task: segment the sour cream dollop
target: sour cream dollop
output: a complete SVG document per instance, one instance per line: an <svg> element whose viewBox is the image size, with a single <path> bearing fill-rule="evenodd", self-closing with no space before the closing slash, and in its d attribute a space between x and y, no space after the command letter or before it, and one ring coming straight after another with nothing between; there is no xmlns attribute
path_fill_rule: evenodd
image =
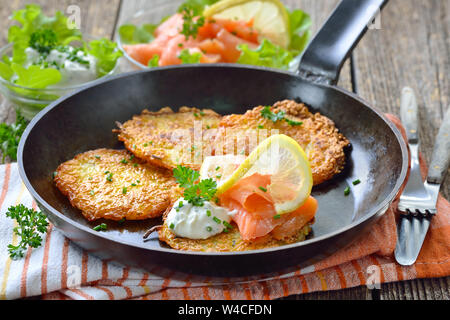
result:
<svg viewBox="0 0 450 320"><path fill-rule="evenodd" d="M81 51L76 52L76 56L87 63L82 63L75 61L71 61L69 58L75 49L70 46L66 46L66 50L65 52L54 49L52 49L44 59L38 51L30 47L26 48L25 52L27 56L27 66L45 61L49 64L49 67L57 68L61 73L61 81L58 83L48 87L50 88L55 88L82 84L97 79L97 72L96 68L97 60L94 56L85 53Z"/></svg>
<svg viewBox="0 0 450 320"><path fill-rule="evenodd" d="M234 211L231 212L224 208L207 201L205 201L203 206L195 206L189 203L184 198L180 198L176 202L166 218L166 224L176 236L192 239L206 239L222 232L226 229L226 225L222 222L230 223Z"/></svg>

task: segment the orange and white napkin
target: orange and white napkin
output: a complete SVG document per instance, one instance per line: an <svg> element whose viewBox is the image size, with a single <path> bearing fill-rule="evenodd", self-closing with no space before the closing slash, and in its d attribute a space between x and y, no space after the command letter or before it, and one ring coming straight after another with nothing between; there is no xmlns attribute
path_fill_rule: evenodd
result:
<svg viewBox="0 0 450 320"><path fill-rule="evenodd" d="M440 196L438 202L438 213L433 219L418 260L413 266L403 267L397 264L393 257L396 240L396 201L368 233L348 247L311 266L285 274L279 274L265 277L217 279L173 274L162 274L156 270L146 271L127 267L111 261L102 260L78 247L51 225L43 238L42 247L28 250L24 258L17 260L10 260L7 248L9 243L18 243L19 239L13 232L15 222L5 216L8 206L21 204L38 209L19 177L17 164L0 165L0 299L14 299L40 295L42 299L222 299L272 299L290 295L316 291L335 290L358 286L419 278L449 276L450 272L450 203ZM425 162L421 160L422 174L426 171ZM390 119L399 126L399 120L391 115Z"/></svg>

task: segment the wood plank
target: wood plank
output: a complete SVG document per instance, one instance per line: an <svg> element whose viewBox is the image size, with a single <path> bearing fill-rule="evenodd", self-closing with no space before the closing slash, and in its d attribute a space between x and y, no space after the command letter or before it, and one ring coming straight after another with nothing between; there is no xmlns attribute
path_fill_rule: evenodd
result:
<svg viewBox="0 0 450 320"><path fill-rule="evenodd" d="M443 115L449 104L449 88L450 56L449 52L450 40L449 36L450 26L450 5L448 1L433 0L429 1L411 0L390 1L381 16L381 30L370 30L355 51L355 61L357 68L357 82L359 94L368 101L383 111L399 115L400 95L402 87L409 86L415 90L420 107L420 130L421 150L429 163L435 138ZM395 283L383 284L380 291L380 299L405 299L410 300L449 299L449 287L450 277L432 279L419 279ZM450 177L442 187L441 191L446 198L450 199Z"/></svg>
<svg viewBox="0 0 450 320"><path fill-rule="evenodd" d="M60 10L64 13L69 14L66 9L71 5L75 5L79 7L80 11L80 27L84 35L91 35L95 37L103 37L112 38L119 8L120 0L99 0L95 1L83 0L39 0L32 2L41 5L43 12L47 15L53 15L56 10ZM7 0L0 0L0 47L6 45L8 28L12 23L8 18L14 10L22 9L30 1L20 0L9 1ZM0 122L5 122L10 123L15 121L15 112L13 106L0 95Z"/></svg>
<svg viewBox="0 0 450 320"><path fill-rule="evenodd" d="M399 115L400 95L401 90L405 85L413 88L417 94L420 110L420 130L421 150L429 163L435 138L443 116L449 105L450 43L450 5L449 1L433 0L428 1L414 0L401 0L390 2L381 14L381 30L370 30L355 51L357 69L357 79L360 95L368 101L383 111ZM441 191L446 198L450 200L450 177L443 185Z"/></svg>

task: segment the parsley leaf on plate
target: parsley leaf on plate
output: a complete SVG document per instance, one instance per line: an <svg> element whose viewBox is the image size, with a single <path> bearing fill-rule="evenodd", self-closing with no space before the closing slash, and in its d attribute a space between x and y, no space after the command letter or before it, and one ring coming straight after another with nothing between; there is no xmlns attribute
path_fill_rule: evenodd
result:
<svg viewBox="0 0 450 320"><path fill-rule="evenodd" d="M184 199L190 203L195 206L203 206L204 201L209 201L215 196L217 189L217 183L212 178L206 179L199 181L199 173L196 171L189 168L185 167L179 165L173 170L174 176L177 182L185 189L183 195Z"/></svg>
<svg viewBox="0 0 450 320"><path fill-rule="evenodd" d="M26 207L22 204L9 207L6 216L17 221L17 225L12 231L21 238L21 239L18 245L8 244L8 251L11 258L14 259L22 258L27 247L31 247L36 248L40 246L42 242L41 234L45 233L49 224L45 215L42 213Z"/></svg>
<svg viewBox="0 0 450 320"><path fill-rule="evenodd" d="M17 161L17 150L20 139L28 123L23 116L21 116L20 112L16 110L16 120L14 124L9 125L5 123L0 123L0 149L2 153L2 162L3 164L8 156L11 161Z"/></svg>

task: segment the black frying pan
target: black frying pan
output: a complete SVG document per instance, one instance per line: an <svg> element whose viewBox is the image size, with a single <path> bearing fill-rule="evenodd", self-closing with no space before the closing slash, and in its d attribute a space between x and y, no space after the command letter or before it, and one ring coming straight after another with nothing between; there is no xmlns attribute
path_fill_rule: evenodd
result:
<svg viewBox="0 0 450 320"><path fill-rule="evenodd" d="M407 169L407 149L398 131L381 113L353 94L334 86L343 62L366 29L366 25L386 0L344 0L334 12L303 55L298 74L269 69L229 64L174 66L135 72L99 81L84 89L62 98L46 108L33 119L23 136L19 147L18 158L21 176L27 188L53 224L75 243L103 258L113 259L130 266L138 266L149 270L156 266L192 273L220 276L238 276L278 271L289 267L309 265L348 244L382 216L394 198L404 180ZM127 222L123 225L108 221L108 232L97 232L91 229L99 222L89 223L82 216L54 186L51 175L58 165L84 151L103 147L124 148L112 132L116 121L123 122L147 108L154 110L164 106L180 107L184 105L211 108L222 114L242 113L256 105L268 105L283 99L292 99L306 103L313 111L322 113L333 120L341 131L351 142L351 150L347 150L347 163L344 172L331 181L313 189L313 195L318 199L319 207L312 234L306 241L273 249L231 253L204 253L176 251L161 244L155 235L146 243L141 238L147 228L161 222L157 219L140 222ZM344 197L344 190L349 184L354 190L350 196ZM351 183L357 177L363 182L355 188Z"/></svg>

